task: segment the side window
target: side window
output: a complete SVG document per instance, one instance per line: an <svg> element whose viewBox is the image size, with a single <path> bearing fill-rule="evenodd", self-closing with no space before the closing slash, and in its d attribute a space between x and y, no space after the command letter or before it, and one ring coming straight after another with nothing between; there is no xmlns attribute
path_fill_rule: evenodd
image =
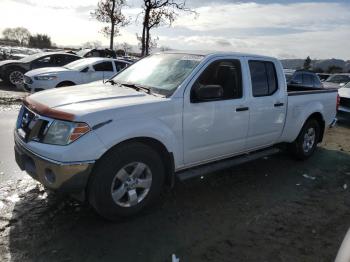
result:
<svg viewBox="0 0 350 262"><path fill-rule="evenodd" d="M309 74L303 74L303 85L308 86L313 86L314 84L313 80L313 76Z"/></svg>
<svg viewBox="0 0 350 262"><path fill-rule="evenodd" d="M249 61L249 66L250 70L253 93L253 97L267 96L271 95L276 92L277 88L278 90L277 77L275 67L273 63L272 62L262 61Z"/></svg>
<svg viewBox="0 0 350 262"><path fill-rule="evenodd" d="M51 58L50 56L46 56L46 57L41 58L35 61L34 63L37 65L43 66L45 65L49 65L51 62Z"/></svg>
<svg viewBox="0 0 350 262"><path fill-rule="evenodd" d="M199 77L192 88L191 93L191 101L197 100L196 94L196 90L200 88L204 88L209 85L220 85L223 89L223 96L220 100L234 99L241 98L243 93L242 90L242 78L241 65L239 60L220 60L216 61L209 65Z"/></svg>
<svg viewBox="0 0 350 262"><path fill-rule="evenodd" d="M293 83L296 84L302 85L301 84L303 83L302 74L300 73L296 73L293 79Z"/></svg>
<svg viewBox="0 0 350 262"><path fill-rule="evenodd" d="M115 67L117 72L121 71L123 69L128 65L125 63L114 61Z"/></svg>
<svg viewBox="0 0 350 262"><path fill-rule="evenodd" d="M94 70L97 71L109 71L113 72L113 69L112 62L102 62L100 63L99 63L93 66Z"/></svg>
<svg viewBox="0 0 350 262"><path fill-rule="evenodd" d="M74 56L68 55L66 56L65 57L65 63L67 64L74 61L78 60L78 58Z"/></svg>
<svg viewBox="0 0 350 262"><path fill-rule="evenodd" d="M87 67L82 70L80 71L85 73L89 71L89 67Z"/></svg>
<svg viewBox="0 0 350 262"><path fill-rule="evenodd" d="M321 87L322 84L319 77L320 76L314 75L314 83L315 87Z"/></svg>
<svg viewBox="0 0 350 262"><path fill-rule="evenodd" d="M65 56L61 55L55 55L57 56L53 56L52 59L53 60L53 64L58 66L62 66L66 64Z"/></svg>

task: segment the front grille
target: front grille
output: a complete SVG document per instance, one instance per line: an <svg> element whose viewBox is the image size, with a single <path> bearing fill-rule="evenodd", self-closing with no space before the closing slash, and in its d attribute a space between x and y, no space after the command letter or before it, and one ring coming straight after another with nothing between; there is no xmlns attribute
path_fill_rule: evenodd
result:
<svg viewBox="0 0 350 262"><path fill-rule="evenodd" d="M21 138L26 142L28 142L32 140L35 141L41 142L43 139L50 123L50 120L49 120L38 115L31 111L27 108L23 106L20 112L19 117L17 121L17 131Z"/></svg>
<svg viewBox="0 0 350 262"><path fill-rule="evenodd" d="M24 83L27 84L32 84L33 82L33 80L29 77L25 75L24 78Z"/></svg>
<svg viewBox="0 0 350 262"><path fill-rule="evenodd" d="M350 98L340 97L340 106L350 107Z"/></svg>

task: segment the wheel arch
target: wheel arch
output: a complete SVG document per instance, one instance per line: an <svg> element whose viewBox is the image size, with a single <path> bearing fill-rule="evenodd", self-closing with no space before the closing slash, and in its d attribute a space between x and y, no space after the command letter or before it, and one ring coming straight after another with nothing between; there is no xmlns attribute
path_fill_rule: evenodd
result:
<svg viewBox="0 0 350 262"><path fill-rule="evenodd" d="M312 119L315 119L319 124L321 129L320 131L320 135L318 141L319 143L323 141L323 138L325 130L325 121L323 117L322 113L318 112L314 112L307 118L303 125L304 126L306 122Z"/></svg>
<svg viewBox="0 0 350 262"><path fill-rule="evenodd" d="M165 180L166 185L170 186L171 188L174 184L175 180L174 169L175 171L174 157L173 153L168 151L167 147L160 141L154 138L150 137L137 137L128 139L122 141L111 147L99 158L101 159L107 154L111 152L116 149L116 148L129 143L141 143L146 145L153 149L158 153L161 158L163 163L164 163L166 175L166 182Z"/></svg>
<svg viewBox="0 0 350 262"><path fill-rule="evenodd" d="M76 85L76 83L72 81L68 80L65 80L60 82L56 85L56 89L58 87L63 87L64 85L62 84L70 84L67 86L71 86Z"/></svg>

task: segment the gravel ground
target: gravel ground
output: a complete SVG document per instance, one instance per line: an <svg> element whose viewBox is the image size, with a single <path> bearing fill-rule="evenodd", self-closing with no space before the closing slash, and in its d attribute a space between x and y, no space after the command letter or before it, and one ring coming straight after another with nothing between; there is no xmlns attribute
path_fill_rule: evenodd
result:
<svg viewBox="0 0 350 262"><path fill-rule="evenodd" d="M292 160L287 154L283 153L211 175L177 183L174 189L165 191L159 202L146 212L136 217L114 223L107 222L99 217L87 206L76 202L67 197L47 192L38 184L28 177L0 185L0 261L170 261L173 253L183 261L333 261L343 238L350 225L350 123L349 116L344 116L337 127L328 131L324 142L312 158L304 162Z"/></svg>
<svg viewBox="0 0 350 262"><path fill-rule="evenodd" d="M3 82L0 79L0 111L10 111L18 109L23 98L28 95L28 93L23 91L21 88L11 87L7 85Z"/></svg>

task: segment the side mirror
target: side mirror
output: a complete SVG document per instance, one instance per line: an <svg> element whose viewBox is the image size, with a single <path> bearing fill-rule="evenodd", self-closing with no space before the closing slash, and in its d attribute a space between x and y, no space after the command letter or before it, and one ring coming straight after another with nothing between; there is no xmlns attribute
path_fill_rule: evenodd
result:
<svg viewBox="0 0 350 262"><path fill-rule="evenodd" d="M219 99L223 97L223 87L219 85L205 85L207 86L202 86L195 90L195 97L197 101L207 101Z"/></svg>
<svg viewBox="0 0 350 262"><path fill-rule="evenodd" d="M341 87L345 86L346 83L340 83L339 86Z"/></svg>

